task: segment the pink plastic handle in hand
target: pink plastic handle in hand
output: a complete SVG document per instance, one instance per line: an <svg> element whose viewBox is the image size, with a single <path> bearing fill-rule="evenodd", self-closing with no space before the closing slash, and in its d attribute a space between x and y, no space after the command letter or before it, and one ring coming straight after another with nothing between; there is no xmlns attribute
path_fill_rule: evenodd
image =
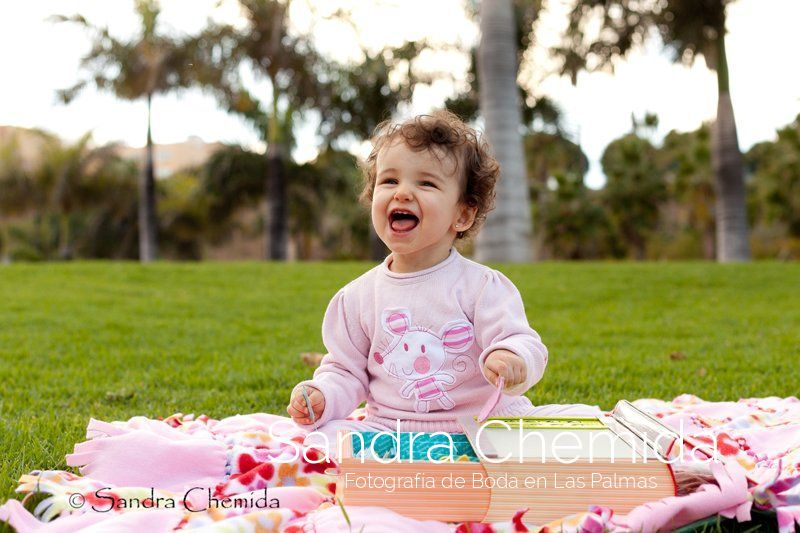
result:
<svg viewBox="0 0 800 533"><path fill-rule="evenodd" d="M504 387L504 376L498 376L497 387L482 408L478 416L478 423L481 423L485 421L496 407L499 402L502 395L502 390Z"/></svg>

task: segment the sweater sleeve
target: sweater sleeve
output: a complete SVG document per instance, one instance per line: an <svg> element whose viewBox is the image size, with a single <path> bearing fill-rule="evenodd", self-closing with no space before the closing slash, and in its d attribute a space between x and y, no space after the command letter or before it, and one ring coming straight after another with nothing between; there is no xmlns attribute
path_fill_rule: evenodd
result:
<svg viewBox="0 0 800 533"><path fill-rule="evenodd" d="M538 333L531 328L527 320L522 299L517 289L509 279L495 270L491 270L485 276L483 285L479 292L476 302L473 322L477 341L482 349L478 362L485 378L485 360L492 351L500 349L509 350L523 359L526 365L526 381L508 389L505 394L514 395L522 395L542 378L548 357L548 352Z"/></svg>
<svg viewBox="0 0 800 533"><path fill-rule="evenodd" d="M367 398L368 384L367 366L370 342L367 336L362 329L356 309L347 307L345 300L345 290L341 289L334 297L325 312L322 328L323 342L328 352L323 358L312 379L301 382L294 389L304 385L318 388L325 398L325 406L322 416L316 421L319 426L332 420L345 418Z"/></svg>

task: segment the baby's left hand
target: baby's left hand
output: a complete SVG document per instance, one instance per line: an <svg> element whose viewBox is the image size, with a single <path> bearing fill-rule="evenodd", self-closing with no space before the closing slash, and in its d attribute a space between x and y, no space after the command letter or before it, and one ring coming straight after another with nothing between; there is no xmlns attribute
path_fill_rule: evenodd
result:
<svg viewBox="0 0 800 533"><path fill-rule="evenodd" d="M499 349L491 352L485 360L484 373L492 384L497 385L497 380L499 375L503 376L505 380L504 388L509 388L524 382L526 378L526 365L523 359L516 354L507 350Z"/></svg>

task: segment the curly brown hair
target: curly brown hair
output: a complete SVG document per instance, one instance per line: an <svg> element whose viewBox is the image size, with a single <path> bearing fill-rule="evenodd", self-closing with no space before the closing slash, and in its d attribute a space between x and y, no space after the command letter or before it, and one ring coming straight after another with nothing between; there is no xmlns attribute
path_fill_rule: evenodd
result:
<svg viewBox="0 0 800 533"><path fill-rule="evenodd" d="M494 208L495 196L495 187L500 171L499 162L491 155L489 145L477 131L466 124L455 114L447 110L441 109L426 115L420 115L399 123L387 120L377 126L371 139L373 149L361 167L364 179L364 186L359 199L367 207L372 201L376 178L376 166L378 154L394 140L400 138L412 149L417 151L428 150L439 158L441 152L454 159L456 164L456 172L460 171L463 187L460 201L466 205L477 208L475 221L469 229L457 234L457 239L469 239L477 234L488 212Z"/></svg>

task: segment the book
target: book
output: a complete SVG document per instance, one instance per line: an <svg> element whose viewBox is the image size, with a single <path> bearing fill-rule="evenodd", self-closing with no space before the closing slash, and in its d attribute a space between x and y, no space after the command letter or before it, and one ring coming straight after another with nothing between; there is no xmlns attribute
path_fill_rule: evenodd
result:
<svg viewBox="0 0 800 533"><path fill-rule="evenodd" d="M599 417L538 417L490 418L479 426L475 416L459 419L464 434L361 433L340 432L339 467L336 495L344 505L381 506L419 520L494 522L510 520L519 509L528 508L525 520L540 524L586 510L592 504L609 506L619 513L625 513L644 503L676 495L677 488L669 460L671 449L678 437L676 433L628 402L622 401L611 412Z"/></svg>

